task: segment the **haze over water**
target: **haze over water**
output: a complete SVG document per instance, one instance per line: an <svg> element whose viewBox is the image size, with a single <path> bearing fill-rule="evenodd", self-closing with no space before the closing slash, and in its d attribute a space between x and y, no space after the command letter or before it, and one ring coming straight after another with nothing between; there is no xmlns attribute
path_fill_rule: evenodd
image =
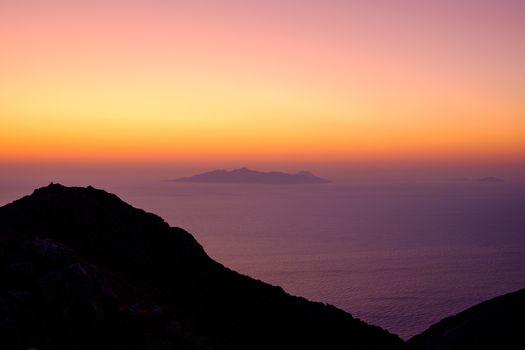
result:
<svg viewBox="0 0 525 350"><path fill-rule="evenodd" d="M440 182L414 182L338 183L318 185L236 185L184 184L160 181L131 185L107 183L103 186L133 205L160 215L172 225L184 228L191 232L214 259L235 270L283 287L287 292L335 305L370 323L379 325L405 338L415 335L439 320L489 298L521 288L525 285L525 243L523 239L525 220L525 185L518 183ZM0 190L0 204L4 204L29 191L28 184L14 186Z"/></svg>

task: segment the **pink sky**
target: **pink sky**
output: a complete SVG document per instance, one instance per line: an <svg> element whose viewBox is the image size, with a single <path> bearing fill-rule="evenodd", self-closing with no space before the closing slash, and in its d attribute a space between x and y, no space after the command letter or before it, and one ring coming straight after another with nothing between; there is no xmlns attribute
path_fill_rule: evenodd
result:
<svg viewBox="0 0 525 350"><path fill-rule="evenodd" d="M525 39L525 5L524 1L385 1L45 1L19 1L0 3L0 95L0 161L4 163L110 162L213 163L310 163L403 162L425 161L521 164L525 158Z"/></svg>

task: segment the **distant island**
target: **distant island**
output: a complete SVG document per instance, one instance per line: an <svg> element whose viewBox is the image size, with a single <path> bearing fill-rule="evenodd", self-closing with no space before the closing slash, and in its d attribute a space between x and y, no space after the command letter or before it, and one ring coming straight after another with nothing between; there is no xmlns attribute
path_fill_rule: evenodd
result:
<svg viewBox="0 0 525 350"><path fill-rule="evenodd" d="M181 177L172 181L179 182L204 183L219 183L242 184L312 184L329 183L329 180L315 176L310 171L303 171L293 174L281 172L263 172L257 171L243 167L244 168L235 169L230 171L221 169L203 173L188 177Z"/></svg>

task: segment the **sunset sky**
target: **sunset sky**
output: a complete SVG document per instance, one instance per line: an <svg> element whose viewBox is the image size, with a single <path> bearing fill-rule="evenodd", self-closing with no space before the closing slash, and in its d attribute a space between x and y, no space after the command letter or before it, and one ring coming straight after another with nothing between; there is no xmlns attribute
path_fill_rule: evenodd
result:
<svg viewBox="0 0 525 350"><path fill-rule="evenodd" d="M456 0L270 1L36 1L0 1L0 162L123 161L190 161L226 160L333 161L437 159L522 162L525 158L525 1L514 0Z"/></svg>

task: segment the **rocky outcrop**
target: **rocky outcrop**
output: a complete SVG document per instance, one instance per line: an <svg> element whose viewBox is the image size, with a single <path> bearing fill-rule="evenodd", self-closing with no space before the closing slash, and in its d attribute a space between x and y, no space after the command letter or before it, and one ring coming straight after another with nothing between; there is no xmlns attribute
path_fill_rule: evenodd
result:
<svg viewBox="0 0 525 350"><path fill-rule="evenodd" d="M0 347L4 349L182 349L400 349L406 347L404 342L381 328L369 325L332 306L288 295L282 289L236 273L209 258L191 234L179 228L172 228L159 217L128 205L112 194L92 188L75 188L53 184L0 208Z"/></svg>
<svg viewBox="0 0 525 350"><path fill-rule="evenodd" d="M53 184L0 208L0 349L128 349L132 350L195 349L400 349L433 350L470 349L519 349L525 346L522 332L525 327L525 289L484 302L456 315L443 320L406 343L381 328L369 325L332 306L288 295L282 289L234 272L211 259L190 233L178 228L171 227L159 217L128 205L112 194L92 188L75 188Z"/></svg>
<svg viewBox="0 0 525 350"><path fill-rule="evenodd" d="M427 330L409 340L412 349L419 350L501 349L525 349L525 337L524 333L525 327L525 288L516 292L500 296L472 307L456 315L444 319L431 327Z"/></svg>

